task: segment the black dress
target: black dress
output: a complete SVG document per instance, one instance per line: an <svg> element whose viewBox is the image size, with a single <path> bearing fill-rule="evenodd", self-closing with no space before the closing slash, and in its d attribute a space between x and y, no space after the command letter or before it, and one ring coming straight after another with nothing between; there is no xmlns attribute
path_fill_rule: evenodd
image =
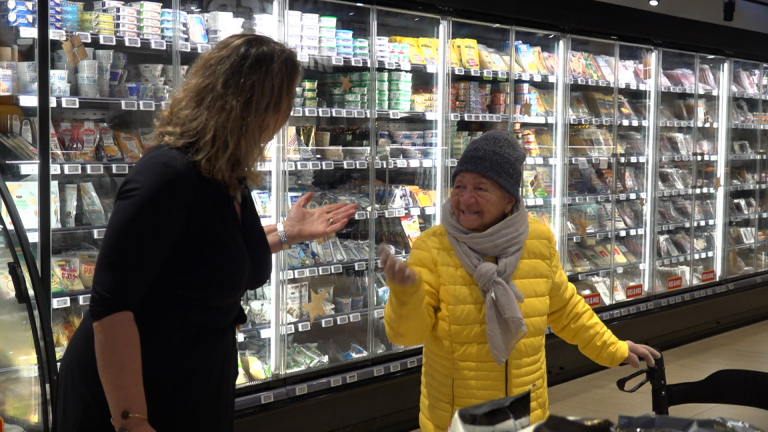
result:
<svg viewBox="0 0 768 432"><path fill-rule="evenodd" d="M234 395L237 367L236 325L247 321L239 300L247 289L257 288L268 280L271 270L271 251L254 204L245 187L241 194L242 209L239 221L232 197L221 184L205 177L187 158L183 150L160 147L148 152L125 179L117 193L114 208L97 262L90 308L68 346L60 367L57 409L54 420L57 432L112 432L109 407L97 371L94 346L93 322L120 311L133 311L140 336L144 385L150 422L157 431L229 431L233 429Z"/></svg>

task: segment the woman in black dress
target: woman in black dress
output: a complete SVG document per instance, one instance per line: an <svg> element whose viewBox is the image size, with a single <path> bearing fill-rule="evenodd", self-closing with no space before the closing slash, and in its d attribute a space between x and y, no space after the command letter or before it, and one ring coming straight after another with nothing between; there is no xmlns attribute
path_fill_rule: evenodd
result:
<svg viewBox="0 0 768 432"><path fill-rule="evenodd" d="M96 268L90 309L72 339L61 363L55 424L58 432L232 431L237 370L236 325L247 322L240 301L246 289L254 289L267 282L271 272L271 254L281 251L285 245L327 236L341 229L355 212L355 205L336 204L313 210L306 209L312 194L304 195L290 210L283 224L262 227L247 185L260 182L259 172L252 168L264 158L265 146L289 118L301 69L295 54L285 46L264 36L240 35L227 38L199 59L156 127L160 144L145 155L120 186Z"/></svg>

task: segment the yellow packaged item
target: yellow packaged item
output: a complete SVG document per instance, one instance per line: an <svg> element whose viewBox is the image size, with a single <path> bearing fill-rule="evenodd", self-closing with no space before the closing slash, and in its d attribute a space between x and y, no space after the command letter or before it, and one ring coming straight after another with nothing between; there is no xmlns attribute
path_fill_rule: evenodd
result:
<svg viewBox="0 0 768 432"><path fill-rule="evenodd" d="M484 69L498 70L498 69L489 52L487 47L483 45L478 45L478 51L479 63L481 68Z"/></svg>
<svg viewBox="0 0 768 432"><path fill-rule="evenodd" d="M509 65L504 61L502 57L498 52L492 50L491 49L489 53L490 55L492 60L496 66L495 70L505 71L509 69Z"/></svg>
<svg viewBox="0 0 768 432"><path fill-rule="evenodd" d="M122 151L126 161L131 162L137 162L141 157L143 152L140 146L139 138L135 134L117 131L115 132L118 144Z"/></svg>
<svg viewBox="0 0 768 432"><path fill-rule="evenodd" d="M460 60L460 54L459 56L460 49L460 45L456 39L451 41L450 65L450 67L461 67Z"/></svg>
<svg viewBox="0 0 768 432"><path fill-rule="evenodd" d="M405 37L401 39L400 43L409 45L409 56L411 64L417 64L422 65L426 64L423 53L422 52L418 40L414 38Z"/></svg>
<svg viewBox="0 0 768 432"><path fill-rule="evenodd" d="M439 60L438 55L438 40L431 38L418 38L418 44L420 49L426 63L427 64L432 64L437 65Z"/></svg>
<svg viewBox="0 0 768 432"><path fill-rule="evenodd" d="M477 41L473 39L462 39L461 42L461 49L460 53L462 66L466 69L480 69L479 52L478 48Z"/></svg>
<svg viewBox="0 0 768 432"><path fill-rule="evenodd" d="M531 51L533 55L534 62L541 75L549 75L549 71L546 65L541 47L535 46L536 47L531 47Z"/></svg>

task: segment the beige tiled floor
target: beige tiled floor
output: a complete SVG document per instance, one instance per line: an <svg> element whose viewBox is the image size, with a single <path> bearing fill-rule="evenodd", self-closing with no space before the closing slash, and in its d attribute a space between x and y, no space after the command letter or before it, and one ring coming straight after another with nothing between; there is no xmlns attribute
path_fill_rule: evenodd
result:
<svg viewBox="0 0 768 432"><path fill-rule="evenodd" d="M669 383L699 380L720 369L747 369L768 372L768 321L756 324L706 339L664 352L667 378ZM619 415L639 415L651 413L651 403L650 384L633 394L621 393L615 385L616 380L631 373L633 369L627 365L593 374L549 389L550 409L551 413L564 416L591 417L605 418L616 421ZM670 415L691 418L702 418L725 417L743 420L762 428L768 427L768 411L734 406L718 405L692 404L670 408Z"/></svg>
<svg viewBox="0 0 768 432"><path fill-rule="evenodd" d="M673 349L664 352L666 372L669 383L697 381L720 369L747 369L768 372L768 321L759 323ZM635 371L629 365L603 371L550 388L549 393L550 410L552 414L588 418L605 418L616 422L619 415L637 416L651 413L651 395L649 383L634 394L621 393L616 386L616 380ZM689 418L705 418L724 417L742 420L761 428L768 428L768 411L743 407L723 405L692 404L670 408L670 415Z"/></svg>

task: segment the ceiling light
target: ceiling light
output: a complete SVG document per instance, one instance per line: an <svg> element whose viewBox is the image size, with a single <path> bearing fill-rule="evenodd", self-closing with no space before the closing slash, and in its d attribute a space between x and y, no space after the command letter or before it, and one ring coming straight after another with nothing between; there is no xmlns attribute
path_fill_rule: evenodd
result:
<svg viewBox="0 0 768 432"><path fill-rule="evenodd" d="M652 6L658 6L659 4L659 0L649 0L649 4Z"/></svg>

